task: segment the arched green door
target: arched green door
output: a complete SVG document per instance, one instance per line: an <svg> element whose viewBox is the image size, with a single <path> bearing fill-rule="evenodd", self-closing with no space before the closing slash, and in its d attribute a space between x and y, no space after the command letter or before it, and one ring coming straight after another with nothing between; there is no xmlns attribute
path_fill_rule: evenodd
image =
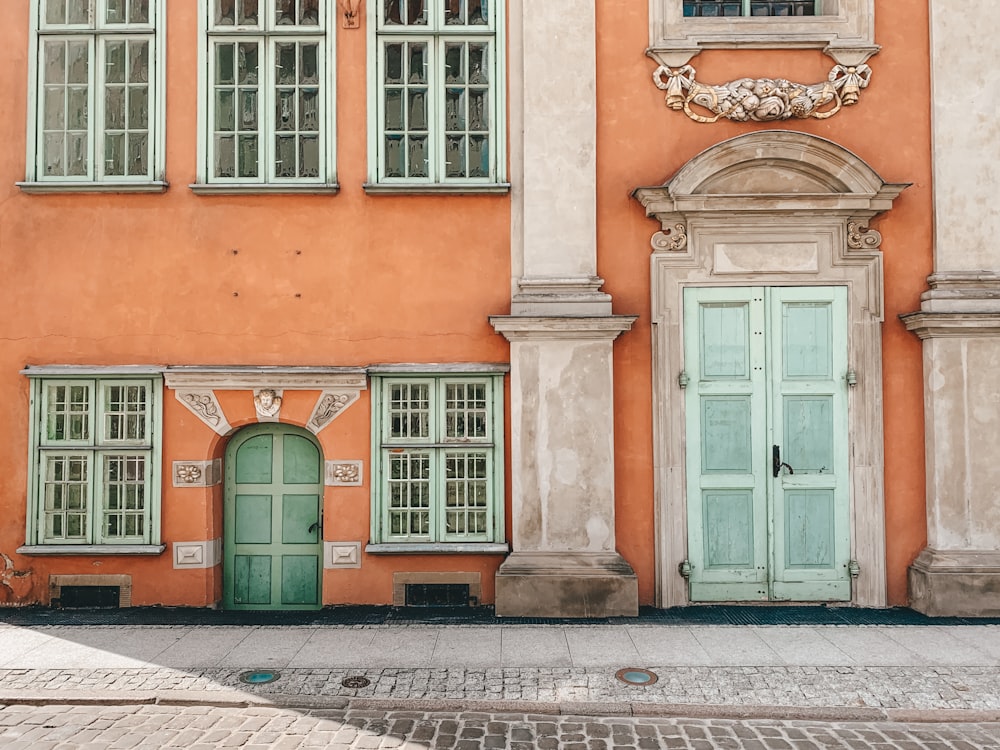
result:
<svg viewBox="0 0 1000 750"><path fill-rule="evenodd" d="M224 608L245 610L290 609L317 609L321 607L323 462L320 449L310 433L292 426L277 424L262 424L243 429L234 436L227 447L224 517Z"/></svg>

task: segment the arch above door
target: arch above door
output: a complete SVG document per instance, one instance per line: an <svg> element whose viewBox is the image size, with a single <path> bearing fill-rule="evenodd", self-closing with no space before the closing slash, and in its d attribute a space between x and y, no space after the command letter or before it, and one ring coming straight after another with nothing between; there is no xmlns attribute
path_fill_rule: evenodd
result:
<svg viewBox="0 0 1000 750"><path fill-rule="evenodd" d="M689 603L687 583L677 569L687 560L687 525L683 337L684 288L722 286L847 286L848 346L848 429L851 443L850 474L851 551L859 573L853 585L852 602L863 607L886 606L886 555L884 514L881 337L884 287L880 249L882 236L868 225L871 219L890 208L907 184L887 183L857 155L829 140L794 131L761 131L724 141L695 156L663 185L636 188L633 195L661 227L652 237L651 278L654 379L654 452L658 605L666 607Z"/></svg>

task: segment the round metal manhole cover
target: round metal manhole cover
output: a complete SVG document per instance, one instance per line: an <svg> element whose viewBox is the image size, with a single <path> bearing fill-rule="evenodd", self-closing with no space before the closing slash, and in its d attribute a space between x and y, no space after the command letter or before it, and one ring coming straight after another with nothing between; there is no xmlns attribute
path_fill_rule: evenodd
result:
<svg viewBox="0 0 1000 750"><path fill-rule="evenodd" d="M370 685L371 681L367 678L360 676L351 676L343 678L341 682L342 686L346 688L357 689L366 687Z"/></svg>
<svg viewBox="0 0 1000 750"><path fill-rule="evenodd" d="M653 672L645 669L637 668L623 668L616 672L615 677L619 680L627 684L635 686L646 686L651 685L657 682L658 676Z"/></svg>
<svg viewBox="0 0 1000 750"><path fill-rule="evenodd" d="M239 676L240 681L247 684L267 684L278 680L281 676L279 672L266 670L255 670L241 673Z"/></svg>

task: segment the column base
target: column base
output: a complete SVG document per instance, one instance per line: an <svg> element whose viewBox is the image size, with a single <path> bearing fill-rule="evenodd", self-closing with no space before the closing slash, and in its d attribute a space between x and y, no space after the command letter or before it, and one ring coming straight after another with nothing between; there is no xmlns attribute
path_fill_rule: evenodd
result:
<svg viewBox="0 0 1000 750"><path fill-rule="evenodd" d="M940 551L927 548L920 553L908 571L910 607L929 616L1000 617L1000 551Z"/></svg>
<svg viewBox="0 0 1000 750"><path fill-rule="evenodd" d="M515 552L500 567L496 576L495 608L497 616L516 617L594 618L638 615L638 596L637 577L629 564L617 553Z"/></svg>

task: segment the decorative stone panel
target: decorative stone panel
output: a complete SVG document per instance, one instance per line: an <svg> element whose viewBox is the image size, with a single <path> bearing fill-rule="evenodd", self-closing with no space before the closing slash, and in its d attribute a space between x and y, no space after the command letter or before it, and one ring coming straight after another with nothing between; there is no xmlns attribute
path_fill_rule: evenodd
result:
<svg viewBox="0 0 1000 750"><path fill-rule="evenodd" d="M208 461L189 461L181 460L172 462L173 487L210 487L220 484L222 480L222 458Z"/></svg>
<svg viewBox="0 0 1000 750"><path fill-rule="evenodd" d="M222 539L215 539L207 541L173 542L173 569L202 569L211 568L221 564L222 560Z"/></svg>
<svg viewBox="0 0 1000 750"><path fill-rule="evenodd" d="M362 486L364 482L363 461L357 460L331 460L325 462L325 486Z"/></svg>
<svg viewBox="0 0 1000 750"><path fill-rule="evenodd" d="M361 547L361 542L324 542L324 569L359 569L361 565L360 555Z"/></svg>
<svg viewBox="0 0 1000 750"><path fill-rule="evenodd" d="M339 416L361 396L358 390L338 390L336 391L323 391L319 397L307 424L308 429L317 434Z"/></svg>

